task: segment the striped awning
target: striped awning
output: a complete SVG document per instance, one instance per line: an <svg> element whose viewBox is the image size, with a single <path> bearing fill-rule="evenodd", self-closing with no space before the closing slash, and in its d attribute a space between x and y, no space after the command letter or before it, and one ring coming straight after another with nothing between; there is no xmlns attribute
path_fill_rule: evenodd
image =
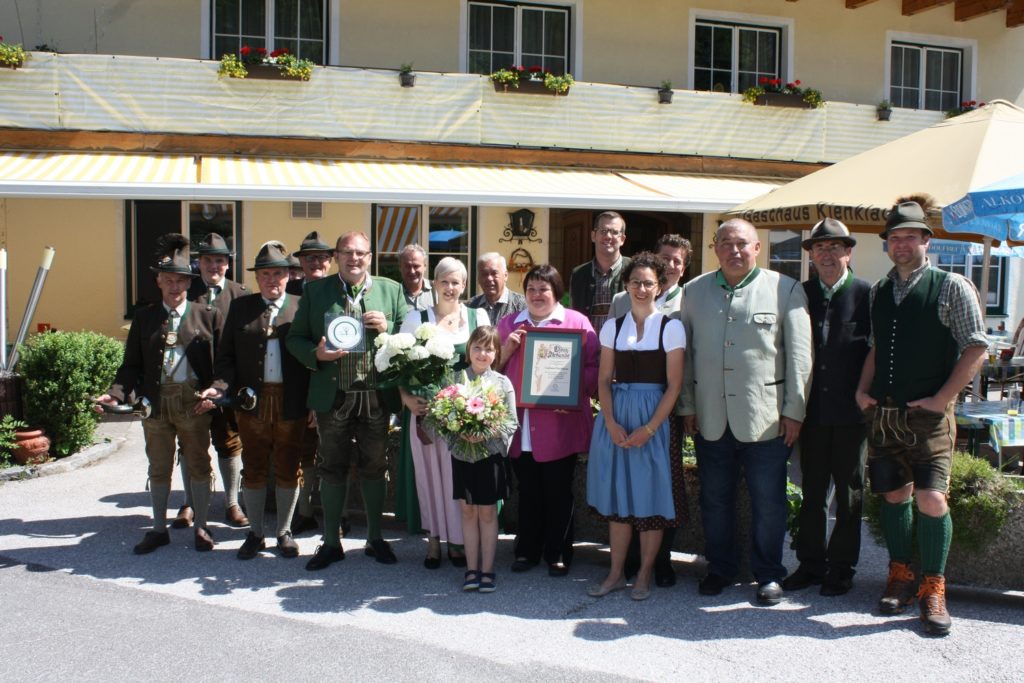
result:
<svg viewBox="0 0 1024 683"><path fill-rule="evenodd" d="M198 158L192 155L169 155L57 152L0 152L0 196L108 198L181 198L190 196L197 184L198 176Z"/></svg>
<svg viewBox="0 0 1024 683"><path fill-rule="evenodd" d="M755 180L680 174L623 172L595 169L375 161L339 159L56 152L0 152L0 197L39 196L109 198L160 198L208 201L317 201L459 206L532 206L536 207L719 212L779 186L783 181Z"/></svg>

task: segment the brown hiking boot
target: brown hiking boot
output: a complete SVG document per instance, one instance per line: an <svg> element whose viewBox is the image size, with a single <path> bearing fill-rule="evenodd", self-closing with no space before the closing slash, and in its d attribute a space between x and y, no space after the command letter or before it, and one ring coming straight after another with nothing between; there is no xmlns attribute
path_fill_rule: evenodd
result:
<svg viewBox="0 0 1024 683"><path fill-rule="evenodd" d="M921 619L924 624L925 632L931 635L943 636L949 633L951 626L951 619L946 607L945 592L945 581L942 575L924 575L918 594Z"/></svg>
<svg viewBox="0 0 1024 683"><path fill-rule="evenodd" d="M910 564L890 560L888 578L885 591L878 604L879 611L885 614L901 614L914 598L916 577Z"/></svg>

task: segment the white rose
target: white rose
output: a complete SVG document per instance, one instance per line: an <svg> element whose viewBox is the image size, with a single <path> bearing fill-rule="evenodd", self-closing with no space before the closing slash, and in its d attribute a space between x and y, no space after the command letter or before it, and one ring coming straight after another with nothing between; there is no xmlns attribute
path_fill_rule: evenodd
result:
<svg viewBox="0 0 1024 683"><path fill-rule="evenodd" d="M416 344L416 339L412 334L406 333L398 333L400 334L393 335L389 341L389 343L394 349L403 350L411 348Z"/></svg>
<svg viewBox="0 0 1024 683"><path fill-rule="evenodd" d="M391 365L391 360L395 354L390 351L387 347L381 347L374 356L374 363L376 368L380 373L388 369Z"/></svg>
<svg viewBox="0 0 1024 683"><path fill-rule="evenodd" d="M447 340L435 337L428 340L425 345L426 350L433 356L446 360L450 360L454 355L455 350L453 344Z"/></svg>
<svg viewBox="0 0 1024 683"><path fill-rule="evenodd" d="M385 333L379 333L374 341L374 345L378 348L384 347L383 346L392 335Z"/></svg>
<svg viewBox="0 0 1024 683"><path fill-rule="evenodd" d="M439 329L435 324L429 323L424 323L419 326L415 332L416 338L422 341L425 341L431 339L437 335Z"/></svg>
<svg viewBox="0 0 1024 683"><path fill-rule="evenodd" d="M430 355L429 351L424 346L415 346L408 350L406 355L412 360L420 360L427 359Z"/></svg>

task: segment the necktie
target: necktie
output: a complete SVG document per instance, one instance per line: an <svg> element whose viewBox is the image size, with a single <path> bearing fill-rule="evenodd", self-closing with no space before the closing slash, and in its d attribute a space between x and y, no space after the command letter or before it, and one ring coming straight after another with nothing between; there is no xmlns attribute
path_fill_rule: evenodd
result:
<svg viewBox="0 0 1024 683"><path fill-rule="evenodd" d="M164 364L165 368L165 372L170 378L176 368L177 364L178 347L177 340L177 333L180 323L180 315L177 310L172 309L169 313L169 331L166 342Z"/></svg>
<svg viewBox="0 0 1024 683"><path fill-rule="evenodd" d="M276 303L270 302L268 306L266 314L268 319L267 334L268 338L272 336L274 332L274 323L279 312L279 309Z"/></svg>
<svg viewBox="0 0 1024 683"><path fill-rule="evenodd" d="M215 301L221 290L221 286L217 285L213 285L208 287L209 295L209 303L213 303Z"/></svg>

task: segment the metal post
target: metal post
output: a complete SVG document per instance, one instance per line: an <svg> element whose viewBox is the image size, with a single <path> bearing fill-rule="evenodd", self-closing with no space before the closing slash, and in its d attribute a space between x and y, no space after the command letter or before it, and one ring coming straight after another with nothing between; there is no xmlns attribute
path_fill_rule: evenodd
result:
<svg viewBox="0 0 1024 683"><path fill-rule="evenodd" d="M55 254L55 249L48 245L44 250L41 264L37 272L35 281L29 296L24 315L19 331L5 367L13 371L19 356L19 347L24 341L35 312L43 287Z"/></svg>
<svg viewBox="0 0 1024 683"><path fill-rule="evenodd" d="M7 268L7 250L4 248L0 248L0 375L6 374L7 366L5 361L7 350L7 320L6 322L7 308L6 274Z"/></svg>

